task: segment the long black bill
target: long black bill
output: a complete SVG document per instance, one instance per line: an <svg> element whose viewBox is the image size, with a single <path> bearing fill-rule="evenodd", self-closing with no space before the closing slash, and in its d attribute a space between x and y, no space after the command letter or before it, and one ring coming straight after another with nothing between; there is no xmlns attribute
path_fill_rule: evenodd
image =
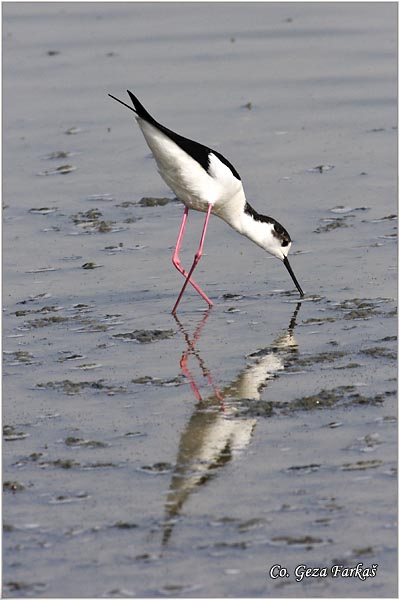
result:
<svg viewBox="0 0 400 600"><path fill-rule="evenodd" d="M283 260L283 262L289 273L292 279L298 290L301 297L305 296L295 276L288 259L286 256Z"/></svg>
<svg viewBox="0 0 400 600"><path fill-rule="evenodd" d="M134 112L136 112L134 108L131 106L130 106L121 100L110 94L108 94L109 96L126 107Z"/></svg>

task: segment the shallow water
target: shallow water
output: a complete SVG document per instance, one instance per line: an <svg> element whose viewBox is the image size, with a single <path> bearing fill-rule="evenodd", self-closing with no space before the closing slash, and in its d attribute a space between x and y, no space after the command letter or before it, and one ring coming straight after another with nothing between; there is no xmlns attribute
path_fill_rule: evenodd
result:
<svg viewBox="0 0 400 600"><path fill-rule="evenodd" d="M8 597L94 597L111 596L389 597L397 594L396 480L397 424L396 379L396 241L397 235L396 4L241 3L189 4L6 3L3 7L3 196L4 504L3 594ZM226 154L241 174L249 199L256 209L281 221L294 238L290 262L307 295L301 304L284 267L217 219L212 219L196 278L216 304L209 312L191 289L185 294L177 320L170 313L182 281L169 262L183 209L161 181L130 113L107 97L108 91L125 100L125 88L131 88L161 122ZM204 216L190 213L182 254L184 265L191 261ZM378 565L375 577L342 576L361 562L364 568ZM295 566L320 567L320 577L295 578ZM274 564L286 568L289 577L270 577ZM331 565L343 565L342 575L329 577Z"/></svg>

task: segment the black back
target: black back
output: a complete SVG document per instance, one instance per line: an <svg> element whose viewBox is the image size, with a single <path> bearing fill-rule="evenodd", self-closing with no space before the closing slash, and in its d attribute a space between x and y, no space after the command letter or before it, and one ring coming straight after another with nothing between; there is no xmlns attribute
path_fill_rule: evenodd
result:
<svg viewBox="0 0 400 600"><path fill-rule="evenodd" d="M127 90L135 109L136 114L141 118L160 130L195 160L209 173L209 156L212 152L224 164L229 168L235 178L241 180L240 176L233 166L222 154L199 143L184 137L163 126L154 119L148 112L137 98L128 90Z"/></svg>

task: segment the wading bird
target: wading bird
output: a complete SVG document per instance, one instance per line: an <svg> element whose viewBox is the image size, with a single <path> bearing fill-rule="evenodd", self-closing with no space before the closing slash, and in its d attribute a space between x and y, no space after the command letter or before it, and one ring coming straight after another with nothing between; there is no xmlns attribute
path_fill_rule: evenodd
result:
<svg viewBox="0 0 400 600"><path fill-rule="evenodd" d="M160 175L185 206L184 213L172 261L174 265L186 279L172 311L175 313L188 283L190 283L211 308L213 303L192 278L192 274L202 255L206 231L211 213L223 219L234 229L248 238L269 253L283 261L301 297L304 295L291 267L287 256L291 246L291 238L285 228L272 217L261 215L247 202L240 176L231 163L220 153L174 132L157 122L147 111L141 103L128 89L127 91L134 106L129 105L110 94L108 95L134 112L137 122L156 161ZM192 265L188 272L183 267L179 258L179 254L190 208L206 214L199 246Z"/></svg>

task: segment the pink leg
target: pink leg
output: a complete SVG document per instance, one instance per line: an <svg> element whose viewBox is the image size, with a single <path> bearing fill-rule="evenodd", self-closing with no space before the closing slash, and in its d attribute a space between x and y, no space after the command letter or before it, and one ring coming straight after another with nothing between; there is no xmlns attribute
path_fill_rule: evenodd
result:
<svg viewBox="0 0 400 600"><path fill-rule="evenodd" d="M188 273L185 272L180 263L178 256L179 251L183 236L183 234L186 224L188 210L186 207L182 222L181 229L178 237L177 246L174 254L173 261L175 265L186 278L186 280L183 286L173 309L171 313L175 313L185 290L188 283L190 282L196 290L211 307L213 304L212 302L195 282L190 278L202 255L205 236L209 219L212 209L212 205L210 205L207 212L200 241L199 247L195 255L193 263Z"/></svg>
<svg viewBox="0 0 400 600"><path fill-rule="evenodd" d="M182 242L187 219L189 210L186 206L185 209L177 241L176 246L174 253L172 257L172 261L174 265L185 278L187 278L187 273L182 266L181 262L179 258L179 254ZM190 278L190 282L196 290L201 294L203 292L196 283Z"/></svg>
<svg viewBox="0 0 400 600"><path fill-rule="evenodd" d="M172 311L172 313L175 313L185 290L188 283L190 282L191 284L201 296L210 306L214 306L212 302L195 282L190 278L202 255L205 236L209 219L212 209L212 205L210 205L207 212L200 241L199 247L195 255L194 260L189 273L184 270L179 259L179 254L189 209L186 206L175 250L172 259L174 265L182 274L186 279Z"/></svg>

